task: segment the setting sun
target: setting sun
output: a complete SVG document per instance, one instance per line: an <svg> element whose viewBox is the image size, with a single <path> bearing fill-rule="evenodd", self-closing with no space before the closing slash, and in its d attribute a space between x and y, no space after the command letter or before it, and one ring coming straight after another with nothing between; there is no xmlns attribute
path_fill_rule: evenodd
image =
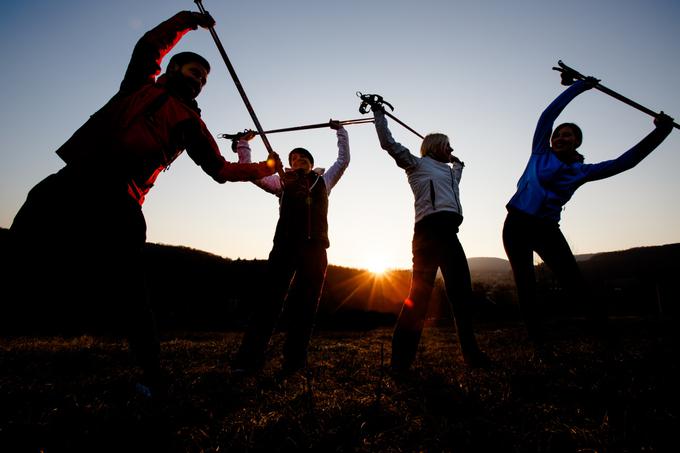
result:
<svg viewBox="0 0 680 453"><path fill-rule="evenodd" d="M376 275L381 275L385 273L389 268L389 266L387 262L378 257L374 257L369 259L366 265L367 270L372 273Z"/></svg>

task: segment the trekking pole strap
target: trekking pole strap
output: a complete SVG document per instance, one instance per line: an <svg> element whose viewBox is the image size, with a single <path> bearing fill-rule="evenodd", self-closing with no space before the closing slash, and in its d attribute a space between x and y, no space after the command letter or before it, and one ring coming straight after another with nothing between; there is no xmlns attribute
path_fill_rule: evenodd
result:
<svg viewBox="0 0 680 453"><path fill-rule="evenodd" d="M362 101L359 108L360 113L364 114L368 113L372 108L374 111L376 107L380 107L384 114L398 123L422 139L425 139L422 135L410 127L393 115L387 111L384 107L386 104L393 112L394 108L391 104L384 100L382 96L375 94L364 94L358 91L355 93Z"/></svg>

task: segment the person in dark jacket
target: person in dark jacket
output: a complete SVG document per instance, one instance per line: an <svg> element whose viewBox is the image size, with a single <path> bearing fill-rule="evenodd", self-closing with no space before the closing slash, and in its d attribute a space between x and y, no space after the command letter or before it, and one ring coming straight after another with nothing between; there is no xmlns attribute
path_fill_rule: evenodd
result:
<svg viewBox="0 0 680 453"><path fill-rule="evenodd" d="M553 123L565 107L578 95L595 86L598 80L590 77L573 84L555 99L540 116L533 138L532 152L528 163L517 185L517 190L506 206L508 211L503 230L503 243L514 274L521 310L530 340L541 349L545 346L545 335L542 317L536 299L536 284L533 262L533 252L537 253L554 272L564 286L591 306L587 307L593 325L603 328L607 313L591 298L572 252L559 227L561 210L581 185L613 176L634 167L655 149L671 133L673 120L662 112L654 121L656 128L631 149L615 159L592 164L584 163L584 156L577 151L582 142L581 128L572 123L561 124L553 130Z"/></svg>
<svg viewBox="0 0 680 453"><path fill-rule="evenodd" d="M198 27L212 27L215 21L209 15L183 11L149 31L137 43L118 92L56 151L67 165L36 185L16 215L10 229L24 263L21 290L46 308L48 323L56 324L50 317L70 307L69 316L60 316L57 331L80 330L83 323L102 321L108 326L125 326L131 352L144 372L143 382L150 388L160 384L159 346L153 314L147 300L141 250L146 242L146 226L141 206L160 172L164 170L186 149L192 160L217 182L254 180L272 174L276 169L278 156L273 155L270 163L234 163L226 161L203 121L195 99L206 82L210 67L204 58L192 52L178 53L170 59L166 72L159 77L161 61L185 33ZM176 276L167 275L169 285Z"/></svg>
<svg viewBox="0 0 680 453"><path fill-rule="evenodd" d="M329 246L327 216L329 194L349 164L350 156L347 131L337 122L331 120L329 126L337 131L338 147L338 158L328 170L314 169L314 159L311 153L303 148L295 148L289 154L290 167L281 177L277 174L253 182L264 190L279 197L279 217L267 266L265 295L255 308L232 367L235 372L255 372L263 366L265 352L285 302L289 317L289 326L283 353L284 359L283 372L289 374L307 366L307 353L319 300L322 291L327 265L326 250ZM250 162L250 149L247 142L252 134L237 142L239 162Z"/></svg>
<svg viewBox="0 0 680 453"><path fill-rule="evenodd" d="M393 335L391 365L393 370L400 372L408 370L415 359L438 269L442 272L447 295L451 304L463 358L466 364L473 367L483 367L490 364L488 357L479 348L474 334L472 322L472 282L466 256L457 234L463 219L459 191L459 185L464 165L454 154L447 135L436 133L427 135L421 144L420 157L412 155L406 147L395 141L388 127L382 105L376 104L371 107L374 113L376 130L381 146L405 172L414 195L415 221L412 243L413 261L411 285L408 297L404 302Z"/></svg>

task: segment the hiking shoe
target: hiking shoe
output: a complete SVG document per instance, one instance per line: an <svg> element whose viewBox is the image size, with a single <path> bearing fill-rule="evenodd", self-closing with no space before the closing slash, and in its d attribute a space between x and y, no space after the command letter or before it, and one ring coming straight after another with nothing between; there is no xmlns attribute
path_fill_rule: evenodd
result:
<svg viewBox="0 0 680 453"><path fill-rule="evenodd" d="M150 387L140 382L136 382L134 386L135 392L139 395L145 399L151 399L153 394Z"/></svg>
<svg viewBox="0 0 680 453"><path fill-rule="evenodd" d="M142 380L134 384L134 392L143 400L148 401L154 405L158 405L168 400L168 385L165 379L153 379L155 380L142 379Z"/></svg>

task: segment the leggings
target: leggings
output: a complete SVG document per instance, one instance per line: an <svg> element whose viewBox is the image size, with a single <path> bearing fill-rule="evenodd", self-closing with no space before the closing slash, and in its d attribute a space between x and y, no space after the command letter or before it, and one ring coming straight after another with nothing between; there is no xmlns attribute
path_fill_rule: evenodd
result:
<svg viewBox="0 0 680 453"><path fill-rule="evenodd" d="M285 304L290 315L289 326L283 353L285 366L300 368L306 366L308 346L311 338L317 309L325 278L327 263L326 248L317 244L302 244L287 246L275 245L269 256L267 267L266 281L262 283L266 288L264 298L257 303L243 338L236 360L238 365L249 368L258 368L263 365L266 349L276 326L277 322Z"/></svg>
<svg viewBox="0 0 680 453"><path fill-rule="evenodd" d="M544 341L541 327L542 319L541 311L537 303L536 288L536 281L533 262L533 252L537 253L548 267L552 270L565 289L580 297L585 298L589 297L585 282L572 252L557 223L546 220L516 211L509 211L504 224L503 233L503 239L504 247L512 268L517 289L521 313L527 328L530 339L536 342Z"/></svg>
<svg viewBox="0 0 680 453"><path fill-rule="evenodd" d="M414 360L424 325L431 294L434 287L437 270L441 268L447 295L452 307L461 348L464 354L477 351L477 344L473 333L470 310L472 291L470 274L465 253L457 237L458 227L462 219L458 214L451 212L442 212L427 216L415 225L412 245L413 255L413 270L409 295L402 307L393 336L392 345L392 367L397 368L408 368Z"/></svg>

